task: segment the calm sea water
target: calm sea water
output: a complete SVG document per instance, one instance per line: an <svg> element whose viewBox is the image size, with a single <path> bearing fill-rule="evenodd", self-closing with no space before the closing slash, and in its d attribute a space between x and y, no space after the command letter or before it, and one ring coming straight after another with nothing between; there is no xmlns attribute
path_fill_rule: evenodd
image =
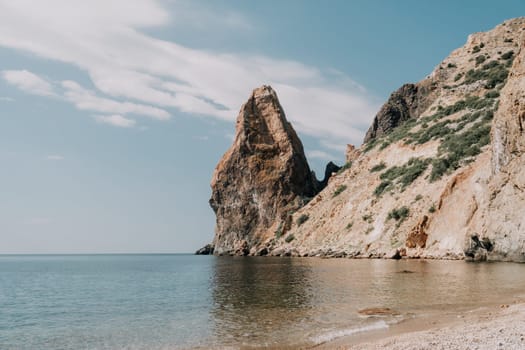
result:
<svg viewBox="0 0 525 350"><path fill-rule="evenodd" d="M181 255L86 255L82 256L0 256L0 349L175 349L221 347L301 346L314 344L359 331L388 327L400 317L416 317L430 312L447 310L452 311L505 301L525 292L525 265L505 263L475 264L453 261L422 261L362 260L298 258L239 258ZM393 308L401 312L402 316L380 319L359 317L356 310L376 306Z"/></svg>

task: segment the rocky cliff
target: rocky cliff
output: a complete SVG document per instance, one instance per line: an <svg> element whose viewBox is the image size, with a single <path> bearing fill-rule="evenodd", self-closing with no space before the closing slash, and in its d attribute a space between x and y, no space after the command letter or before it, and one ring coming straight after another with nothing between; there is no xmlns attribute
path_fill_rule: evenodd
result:
<svg viewBox="0 0 525 350"><path fill-rule="evenodd" d="M275 92L270 86L264 86L254 90L248 101L242 106L236 124L236 134L233 144L216 167L211 184L212 192L210 204L217 216L216 234L213 245L216 254L226 254L245 255L257 253L251 249L258 246L271 236L268 230L277 222L282 223L283 232L289 224L288 214L303 206L316 192L317 182L310 169L305 157L302 144L291 125L287 120Z"/></svg>
<svg viewBox="0 0 525 350"><path fill-rule="evenodd" d="M240 112L235 143L218 165L212 183L213 195L210 201L217 215L217 225L214 243L218 254L286 255L303 256L475 259L525 261L525 141L523 131L525 124L525 18L518 18L503 23L489 32L471 34L465 45L453 52L421 82L405 85L392 94L375 118L360 149L349 145L346 167L330 178L324 189L308 201L320 188L310 172L299 140L286 120L274 92L268 87L258 88Z"/></svg>

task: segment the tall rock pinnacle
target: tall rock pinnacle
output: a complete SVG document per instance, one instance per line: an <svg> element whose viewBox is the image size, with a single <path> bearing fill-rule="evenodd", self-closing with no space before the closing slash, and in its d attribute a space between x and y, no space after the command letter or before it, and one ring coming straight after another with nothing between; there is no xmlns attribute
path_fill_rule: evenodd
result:
<svg viewBox="0 0 525 350"><path fill-rule="evenodd" d="M287 120L274 90L269 86L263 86L254 90L248 101L242 106L236 122L236 134L233 144L218 163L211 182L212 192L210 203L217 217L214 247L216 254L225 254L246 255L260 242L275 235L269 230L276 221L285 220L289 212L301 206L305 199L314 196L317 183L309 168L301 142L291 125Z"/></svg>

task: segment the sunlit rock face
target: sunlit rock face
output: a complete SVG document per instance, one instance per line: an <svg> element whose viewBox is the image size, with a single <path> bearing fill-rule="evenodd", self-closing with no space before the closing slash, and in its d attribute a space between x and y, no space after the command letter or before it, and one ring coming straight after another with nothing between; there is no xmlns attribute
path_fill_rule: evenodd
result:
<svg viewBox="0 0 525 350"><path fill-rule="evenodd" d="M311 172L304 154L303 146L296 133L286 118L275 91L270 86L263 86L254 90L246 103L242 106L236 122L236 134L233 144L218 163L211 182L212 192L210 203L217 216L214 244L215 254L225 254L246 255L268 237L274 235L268 231L276 221L285 221L288 214L302 205L315 194L317 183Z"/></svg>
<svg viewBox="0 0 525 350"><path fill-rule="evenodd" d="M422 81L404 85L393 93L377 114L360 147L348 146L345 167L337 171L333 168L323 190L310 171L299 139L285 118L275 94L268 86L256 89L239 114L235 142L218 165L213 179L211 204L217 215L215 254L389 258L424 258L525 261L525 88L525 17L506 21L490 31L470 34L465 45L452 52Z"/></svg>

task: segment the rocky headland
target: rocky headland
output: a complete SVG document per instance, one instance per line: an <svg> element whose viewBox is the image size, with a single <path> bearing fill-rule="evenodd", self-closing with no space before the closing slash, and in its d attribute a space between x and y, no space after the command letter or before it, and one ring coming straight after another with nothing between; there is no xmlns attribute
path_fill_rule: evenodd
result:
<svg viewBox="0 0 525 350"><path fill-rule="evenodd" d="M348 144L347 163L340 168L332 163L328 164L324 180L318 181L310 169L300 140L286 117L274 90L269 85L255 89L241 109L237 120L235 141L217 165L211 182L212 196L210 203L217 217L215 239L203 252L221 255L256 255L376 258L421 258L525 261L525 49L525 17L504 22L490 31L470 35L465 45L454 51L420 82L404 85L393 93L375 117L360 148Z"/></svg>

